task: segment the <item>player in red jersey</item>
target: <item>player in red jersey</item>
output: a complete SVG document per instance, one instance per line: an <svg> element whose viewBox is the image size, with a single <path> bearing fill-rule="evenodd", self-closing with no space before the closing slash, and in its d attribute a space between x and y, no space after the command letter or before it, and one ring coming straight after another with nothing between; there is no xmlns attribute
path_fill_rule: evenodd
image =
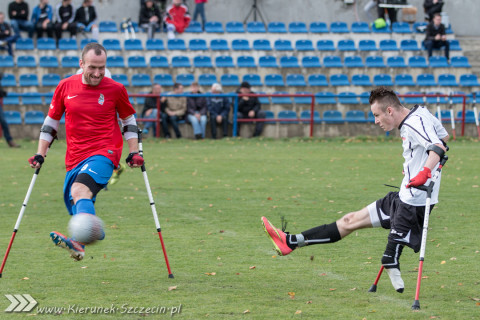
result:
<svg viewBox="0 0 480 320"><path fill-rule="evenodd" d="M130 153L126 160L127 164L131 167L139 167L143 165L143 159L138 153L138 131L136 121L133 115L135 111L129 102L128 95L125 87L109 78L104 77L107 53L104 47L97 43L89 43L83 49L80 63L83 73L62 80L56 88L48 114L41 129L37 153L29 159L30 167L35 168L40 168L43 162L49 145L55 137L61 117L65 114L65 124L67 147L65 162L67 172L64 185L64 200L69 214L84 213L95 214L94 203L98 192L106 186L114 168L118 167L123 147L123 141L122 134L118 125L117 113L122 121L124 137L127 141ZM84 245L72 239L68 238L57 232L51 232L50 236L56 245L68 250L75 260L81 260L84 255Z"/></svg>

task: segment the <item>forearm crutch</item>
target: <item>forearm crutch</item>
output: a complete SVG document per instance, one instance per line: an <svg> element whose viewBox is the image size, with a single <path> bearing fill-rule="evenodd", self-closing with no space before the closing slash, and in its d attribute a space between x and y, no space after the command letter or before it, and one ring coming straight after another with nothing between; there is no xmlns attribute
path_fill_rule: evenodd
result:
<svg viewBox="0 0 480 320"><path fill-rule="evenodd" d="M455 121L455 119L453 107L453 94L451 93L450 92L449 103L450 117L452 132L454 142L456 139Z"/></svg>
<svg viewBox="0 0 480 320"><path fill-rule="evenodd" d="M480 139L480 130L479 119L477 111L476 102L476 94L477 93L473 92L473 97L472 108L474 113L474 117L477 130L478 136Z"/></svg>

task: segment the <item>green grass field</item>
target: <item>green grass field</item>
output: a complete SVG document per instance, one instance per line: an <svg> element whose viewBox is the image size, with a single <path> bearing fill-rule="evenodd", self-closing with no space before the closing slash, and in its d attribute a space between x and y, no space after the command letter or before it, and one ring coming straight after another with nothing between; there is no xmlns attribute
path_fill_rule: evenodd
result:
<svg viewBox="0 0 480 320"><path fill-rule="evenodd" d="M55 142L39 175L0 282L0 319L16 319L36 317L43 319L163 319L180 309L174 316L185 319L476 319L480 316L479 177L480 146L478 141L464 140L450 143L449 161L444 170L440 200L431 215L420 299L421 311L412 312L419 256L409 249L404 249L401 264L406 287L403 295L395 292L386 274L381 278L377 293L367 293L378 271L388 231L383 229L361 230L334 244L305 247L286 257L278 257L262 228L260 217L264 215L280 226L281 215L288 220L288 231L299 232L311 227L332 222L348 212L362 208L392 190L382 184L399 185L402 178L400 139L358 139L309 140L228 139L219 141L166 140L147 140L144 144L147 171L156 203L168 255L175 279L169 279L140 170L127 169L118 184L99 194L96 206L97 213L106 223L106 240L86 248L86 258L75 263L64 250L54 247L48 235L53 230L65 232L69 218L64 207L62 195L65 141ZM36 150L36 141L20 141L22 149L8 149L4 143L0 145L0 258L4 255L33 172L26 161ZM4 313L10 303L4 294L29 294L40 303L29 313ZM114 306L116 314L95 314L82 308L107 308ZM47 308L56 308L57 315L40 314ZM139 312L146 307L153 307L153 313Z"/></svg>

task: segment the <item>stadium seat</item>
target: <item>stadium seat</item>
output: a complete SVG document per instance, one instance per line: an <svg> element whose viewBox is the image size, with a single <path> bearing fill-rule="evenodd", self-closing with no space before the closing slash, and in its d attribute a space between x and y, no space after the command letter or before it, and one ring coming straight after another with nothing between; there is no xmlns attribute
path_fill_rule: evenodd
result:
<svg viewBox="0 0 480 320"><path fill-rule="evenodd" d="M58 49L61 50L78 50L78 47L76 39L70 38L60 38L58 44Z"/></svg>
<svg viewBox="0 0 480 320"><path fill-rule="evenodd" d="M408 66L411 68L427 68L428 66L425 57L416 55L417 56L411 56L408 60Z"/></svg>
<svg viewBox="0 0 480 320"><path fill-rule="evenodd" d="M354 41L350 39L345 39L343 40L339 40L337 44L337 49L340 51L355 51L357 50Z"/></svg>
<svg viewBox="0 0 480 320"><path fill-rule="evenodd" d="M465 87L479 86L478 79L476 75L474 74L461 74L460 77L459 82L460 86Z"/></svg>
<svg viewBox="0 0 480 320"><path fill-rule="evenodd" d="M311 104L312 100L313 99L309 96L306 96L302 97L293 97L294 103L297 104ZM296 91L295 94L309 95L313 94L311 92L303 91Z"/></svg>
<svg viewBox="0 0 480 320"><path fill-rule="evenodd" d="M365 66L360 56L355 55L353 56L346 56L344 59L344 63L345 67L352 68L362 68Z"/></svg>
<svg viewBox="0 0 480 320"><path fill-rule="evenodd" d="M298 63L298 58L295 56L281 56L280 59L280 67L285 68L300 68L299 61Z"/></svg>
<svg viewBox="0 0 480 320"><path fill-rule="evenodd" d="M124 42L124 50L129 51L137 50L138 51L143 51L144 49L142 43L140 39L126 39Z"/></svg>
<svg viewBox="0 0 480 320"><path fill-rule="evenodd" d="M34 45L33 40L32 38L18 38L16 41L15 45L15 49L18 51L19 50L33 50L35 49Z"/></svg>
<svg viewBox="0 0 480 320"><path fill-rule="evenodd" d="M285 84L283 78L281 74L267 74L264 79L264 82L265 86L285 86Z"/></svg>
<svg viewBox="0 0 480 320"><path fill-rule="evenodd" d="M234 59L230 56L224 55L226 56L217 56L215 59L215 63L216 67L222 68L234 68L235 66L233 60Z"/></svg>
<svg viewBox="0 0 480 320"><path fill-rule="evenodd" d="M186 73L188 74L178 74L176 77L176 82L182 84L184 87L189 86L195 81L195 78L193 74Z"/></svg>
<svg viewBox="0 0 480 320"><path fill-rule="evenodd" d="M226 32L231 33L244 33L245 31L243 23L238 21L228 21L225 26Z"/></svg>
<svg viewBox="0 0 480 320"><path fill-rule="evenodd" d="M31 55L21 55L17 57L17 67L35 68L37 66L36 64L35 57Z"/></svg>
<svg viewBox="0 0 480 320"><path fill-rule="evenodd" d="M150 67L153 68L169 68L169 65L167 57L165 56L155 55L157 56L152 56L150 59Z"/></svg>
<svg viewBox="0 0 480 320"><path fill-rule="evenodd" d="M349 86L350 84L348 77L346 74L332 74L330 77L330 85L333 86Z"/></svg>
<svg viewBox="0 0 480 320"><path fill-rule="evenodd" d="M165 48L164 43L162 39L147 39L146 42L146 50L165 50Z"/></svg>
<svg viewBox="0 0 480 320"><path fill-rule="evenodd" d="M126 87L129 87L130 85L128 78L126 74L112 74L112 78L113 80L122 84Z"/></svg>
<svg viewBox="0 0 480 320"><path fill-rule="evenodd" d="M429 66L432 68L448 68L449 66L446 57L442 56L431 56L429 59Z"/></svg>
<svg viewBox="0 0 480 320"><path fill-rule="evenodd" d="M329 32L327 24L324 22L314 22L310 23L309 29L311 33L327 33Z"/></svg>
<svg viewBox="0 0 480 320"><path fill-rule="evenodd" d="M231 44L232 46L232 50L237 51L250 51L251 49L249 43L249 41L245 39L234 39Z"/></svg>
<svg viewBox="0 0 480 320"><path fill-rule="evenodd" d="M99 32L108 32L117 33L118 31L118 29L116 23L113 21L100 21L98 25L99 29Z"/></svg>
<svg viewBox="0 0 480 320"><path fill-rule="evenodd" d="M316 50L314 49L312 41L308 39L304 40L297 40L295 43L295 49L298 51L312 51Z"/></svg>
<svg viewBox="0 0 480 320"><path fill-rule="evenodd" d="M217 78L215 74L213 74L207 73L209 74L200 74L198 78L198 82L200 86L211 86L215 83L217 83Z"/></svg>
<svg viewBox="0 0 480 320"><path fill-rule="evenodd" d="M212 60L211 60L210 56L203 55L201 56L195 56L193 59L193 66L196 68L213 68Z"/></svg>
<svg viewBox="0 0 480 320"><path fill-rule="evenodd" d="M120 68L124 68L125 66L125 64L123 56L108 56L107 59L106 63L108 68L116 68L114 67Z"/></svg>
<svg viewBox="0 0 480 320"><path fill-rule="evenodd" d="M303 75L301 74L287 74L285 79L286 83L287 86L296 87L305 87L307 84Z"/></svg>
<svg viewBox="0 0 480 320"><path fill-rule="evenodd" d="M279 67L275 56L260 56L259 59L259 67L264 68L277 68Z"/></svg>
<svg viewBox="0 0 480 320"><path fill-rule="evenodd" d="M30 86L38 87L39 85L37 74L21 74L19 77L19 84L21 87Z"/></svg>
<svg viewBox="0 0 480 320"><path fill-rule="evenodd" d="M277 118L279 119L279 123L282 124L298 124L298 121L296 121L297 117L297 115L295 111L291 110L282 110L278 112ZM275 97L272 97L272 101L273 99ZM273 100L272 103L274 103Z"/></svg>
<svg viewBox="0 0 480 320"><path fill-rule="evenodd" d="M14 74L5 73L2 78L1 81L1 86L4 87L16 87L16 79Z"/></svg>
<svg viewBox="0 0 480 320"><path fill-rule="evenodd" d="M387 58L387 67L394 68L406 68L407 66L406 64L403 56L392 56Z"/></svg>
<svg viewBox="0 0 480 320"><path fill-rule="evenodd" d="M301 121L305 124L306 124L310 123L311 119L311 110L303 110L305 111L301 111L300 116ZM319 124L321 123L321 119L320 114L318 111L314 110L313 114L313 118L314 124Z"/></svg>
<svg viewBox="0 0 480 320"><path fill-rule="evenodd" d="M343 66L341 59L339 56L325 56L323 60L323 66L327 68L342 68Z"/></svg>
<svg viewBox="0 0 480 320"><path fill-rule="evenodd" d="M466 110L465 117L465 123L475 123L475 114L473 110ZM463 114L462 110L461 110L457 112L457 116L456 118L460 121L462 120Z"/></svg>
<svg viewBox="0 0 480 320"><path fill-rule="evenodd" d="M375 122L375 118L372 112L373 111L369 111L367 114L367 122L369 123L373 123Z"/></svg>
<svg viewBox="0 0 480 320"><path fill-rule="evenodd" d="M207 21L205 24L204 29L206 33L224 33L224 31L222 23L217 21Z"/></svg>
<svg viewBox="0 0 480 320"><path fill-rule="evenodd" d="M403 51L420 51L420 49L416 40L412 39L402 39L400 43L400 49Z"/></svg>
<svg viewBox="0 0 480 320"><path fill-rule="evenodd" d="M80 41L80 48L82 51L84 47L89 43L94 42L98 42L97 40L90 38L85 38Z"/></svg>
<svg viewBox="0 0 480 320"><path fill-rule="evenodd" d="M290 22L288 28L290 33L308 33L307 27L305 23L303 22Z"/></svg>
<svg viewBox="0 0 480 320"><path fill-rule="evenodd" d="M393 86L393 84L392 77L388 74L375 74L373 78L373 82L374 86Z"/></svg>
<svg viewBox="0 0 480 320"><path fill-rule="evenodd" d="M7 55L0 55L0 68L7 68L14 67L15 64L14 63L13 56Z"/></svg>
<svg viewBox="0 0 480 320"><path fill-rule="evenodd" d="M344 92L340 92L338 95L338 102L341 104L358 104L358 99L355 93L354 92L346 91Z"/></svg>
<svg viewBox="0 0 480 320"><path fill-rule="evenodd" d="M52 86L56 87L61 80L61 78L59 74L51 73L47 74L44 74L42 77L42 86Z"/></svg>
<svg viewBox="0 0 480 320"><path fill-rule="evenodd" d="M359 41L359 51L378 51L378 49L374 40L368 39L363 39Z"/></svg>
<svg viewBox="0 0 480 320"><path fill-rule="evenodd" d="M26 124L31 124L35 125L36 124L40 125L44 123L45 117L45 115L43 111L37 110L26 111L25 113L24 122Z"/></svg>
<svg viewBox="0 0 480 320"><path fill-rule="evenodd" d="M321 68L320 60L319 60L318 56L304 56L302 59L302 66L305 68Z"/></svg>
<svg viewBox="0 0 480 320"><path fill-rule="evenodd" d="M40 56L39 62L39 66L45 68L58 68L59 66L57 56Z"/></svg>
<svg viewBox="0 0 480 320"><path fill-rule="evenodd" d="M322 51L335 51L336 49L333 40L329 40L328 39L324 40L318 40L316 46L317 44L317 50Z"/></svg>
<svg viewBox="0 0 480 320"><path fill-rule="evenodd" d="M186 33L202 33L203 31L203 29L201 23L197 21L193 20L191 20L188 27L185 30Z"/></svg>
<svg viewBox="0 0 480 320"><path fill-rule="evenodd" d="M229 49L227 40L223 39L212 39L210 42L210 49L216 51L228 51Z"/></svg>
<svg viewBox="0 0 480 320"><path fill-rule="evenodd" d="M409 23L405 22L395 22L393 23L392 24L392 32L396 33L405 34L411 34L412 32Z"/></svg>
<svg viewBox="0 0 480 320"><path fill-rule="evenodd" d="M349 33L350 31L348 28L347 23L345 22L335 21L337 22L332 22L330 25L330 32L333 33Z"/></svg>
<svg viewBox="0 0 480 320"><path fill-rule="evenodd" d="M469 62L468 57L464 56L453 56L452 58L451 56L450 66L456 68L471 68L471 66Z"/></svg>
<svg viewBox="0 0 480 320"><path fill-rule="evenodd" d="M441 109L440 116L441 114L440 118L442 122L447 122L449 123L451 119L451 112L452 111L443 109L442 111ZM435 112L435 117L438 118L438 112L439 111Z"/></svg>
<svg viewBox="0 0 480 320"><path fill-rule="evenodd" d="M107 51L113 51L115 50L120 51L122 50L120 42L118 39L104 39L102 43L102 44Z"/></svg>
<svg viewBox="0 0 480 320"><path fill-rule="evenodd" d="M180 55L178 56L173 56L171 62L172 67L176 68L179 67L190 68L191 66L191 64L189 58L186 56Z"/></svg>
<svg viewBox="0 0 480 320"><path fill-rule="evenodd" d="M253 56L239 56L237 59L237 67L242 68L256 68L256 65L255 60Z"/></svg>
<svg viewBox="0 0 480 320"><path fill-rule="evenodd" d="M184 40L180 38L176 38L174 39L168 39L167 46L168 50L179 50L184 51L187 49Z"/></svg>
<svg viewBox="0 0 480 320"><path fill-rule="evenodd" d="M37 40L37 49L40 50L56 50L57 48L56 44L55 39L51 38L40 38L38 39Z"/></svg>
<svg viewBox="0 0 480 320"><path fill-rule="evenodd" d="M119 29L121 33L125 33L125 30L130 30L131 27L133 27L133 30L137 33L141 32L142 31L147 31L142 28L143 29L140 29L137 22L135 21L130 21L130 25L122 21L122 22L119 23Z"/></svg>
<svg viewBox="0 0 480 320"><path fill-rule="evenodd" d="M292 44L290 40L279 39L274 41L274 49L277 51L293 51L293 49Z"/></svg>
<svg viewBox="0 0 480 320"><path fill-rule="evenodd" d="M366 117L365 116L365 112L361 110L350 110L346 112L345 117L345 121L348 123L366 123L367 121Z"/></svg>
<svg viewBox="0 0 480 320"><path fill-rule="evenodd" d="M366 74L355 74L353 75L352 76L351 81L354 86L372 86L372 84L370 80L370 77Z"/></svg>
<svg viewBox="0 0 480 320"><path fill-rule="evenodd" d="M327 110L323 112L322 117L323 121L328 124L340 123L344 123L344 120L340 111L336 110Z"/></svg>
<svg viewBox="0 0 480 320"><path fill-rule="evenodd" d="M128 59L128 67L131 68L147 68L147 64L144 56L136 55L134 56L129 56Z"/></svg>
<svg viewBox="0 0 480 320"><path fill-rule="evenodd" d="M158 74L154 75L153 82L156 83L157 83L164 87L170 87L174 85L174 82L172 77L171 74L163 73L165 74Z"/></svg>
<svg viewBox="0 0 480 320"><path fill-rule="evenodd" d="M61 66L64 68L79 68L79 58L76 56L64 56L61 61ZM108 63L108 59L107 57L107 61Z"/></svg>
<svg viewBox="0 0 480 320"><path fill-rule="evenodd" d="M425 94L430 95L434 95L436 96L432 96L426 97L426 100L427 104L432 104L430 105L437 104L447 104L448 102L448 101L447 97L441 96L441 95L445 94L442 92L430 91Z"/></svg>
<svg viewBox="0 0 480 320"><path fill-rule="evenodd" d="M351 25L351 31L354 33L370 33L371 31L367 22L353 22Z"/></svg>
<svg viewBox="0 0 480 320"><path fill-rule="evenodd" d="M375 24L372 24L372 32L375 33L379 34L386 33L391 33L391 31L389 27L390 26L386 26L381 28L376 28Z"/></svg>
<svg viewBox="0 0 480 320"><path fill-rule="evenodd" d="M49 106L50 105L53 98L53 96L54 92L46 92L48 93L43 93L44 100L44 104Z"/></svg>
<svg viewBox="0 0 480 320"><path fill-rule="evenodd" d="M466 97L466 103L471 103L473 98L471 93L467 94L465 92L461 91L454 91L453 90L452 95L465 95ZM448 98L451 98L453 104L463 104L463 97L454 97L452 96Z"/></svg>
<svg viewBox="0 0 480 320"><path fill-rule="evenodd" d="M6 105L19 105L20 103L20 98L19 100L20 95L19 93L13 92L8 92L6 96L3 99L3 104ZM6 112L8 111L3 111Z"/></svg>
<svg viewBox="0 0 480 320"><path fill-rule="evenodd" d="M462 51L462 49L460 45L459 40L455 39L448 40L449 42L449 50L452 51Z"/></svg>
<svg viewBox="0 0 480 320"><path fill-rule="evenodd" d="M382 51L397 51L399 50L396 40L390 39L383 39L385 40L380 40L379 45L379 49Z"/></svg>
<svg viewBox="0 0 480 320"><path fill-rule="evenodd" d="M268 24L268 28L267 28L269 33L287 33L287 31L285 23L281 22L269 22Z"/></svg>
<svg viewBox="0 0 480 320"><path fill-rule="evenodd" d="M4 113L5 121L10 125L21 125L22 123L22 119L21 114L19 111L11 110L7 110L9 111L4 111Z"/></svg>
<svg viewBox="0 0 480 320"><path fill-rule="evenodd" d="M458 86L455 75L451 74L440 74L438 77L438 84L439 86L454 87Z"/></svg>
<svg viewBox="0 0 480 320"><path fill-rule="evenodd" d="M272 104L291 104L292 102L291 97L277 97L271 96ZM275 94L288 94L288 92L284 91L276 91L272 93ZM287 110L282 110L285 111Z"/></svg>
<svg viewBox="0 0 480 320"><path fill-rule="evenodd" d="M410 97L406 96L402 98L406 104L413 105L419 104L420 105L424 104L424 100L423 97ZM405 95L420 95L423 93L416 91L408 91L410 92L406 92Z"/></svg>
<svg viewBox="0 0 480 320"><path fill-rule="evenodd" d="M152 86L151 80L149 75L147 74L140 73L138 74L134 74L131 79L131 85L135 87L142 86Z"/></svg>
<svg viewBox="0 0 480 320"><path fill-rule="evenodd" d="M265 39L257 39L253 41L253 50L259 51L271 51L272 49L271 45L269 40Z"/></svg>
<svg viewBox="0 0 480 320"><path fill-rule="evenodd" d="M35 92L29 92L21 94L22 102L23 105L41 105L43 104L42 95L41 93ZM41 123L43 123L44 117L42 121Z"/></svg>
<svg viewBox="0 0 480 320"><path fill-rule="evenodd" d="M194 38L194 39L189 40L189 44L188 46L191 51L208 51L207 42L203 39L198 38Z"/></svg>
<svg viewBox="0 0 480 320"><path fill-rule="evenodd" d="M221 79L220 77L220 82L223 87L228 86L239 87L240 85L240 81L238 75L234 74L222 74Z"/></svg>
<svg viewBox="0 0 480 320"><path fill-rule="evenodd" d="M242 79L242 82L248 82L251 86L255 86L259 87L263 86L260 75L258 74L245 74Z"/></svg>
<svg viewBox="0 0 480 320"><path fill-rule="evenodd" d="M369 102L370 92L365 92L361 93L359 98L360 102L360 104L369 105Z"/></svg>
<svg viewBox="0 0 480 320"><path fill-rule="evenodd" d="M337 102L333 93L328 91L326 92L317 92L315 95L316 103L319 104L336 104Z"/></svg>
<svg viewBox="0 0 480 320"><path fill-rule="evenodd" d="M308 82L309 86L317 86L326 87L328 86L328 82L326 76L323 74L310 74L308 77Z"/></svg>
<svg viewBox="0 0 480 320"><path fill-rule="evenodd" d="M365 63L366 67L373 68L384 68L386 67L382 56L367 56L365 59Z"/></svg>
<svg viewBox="0 0 480 320"><path fill-rule="evenodd" d="M247 32L252 33L266 33L266 29L264 24L262 22L256 21L252 21L247 23Z"/></svg>
<svg viewBox="0 0 480 320"><path fill-rule="evenodd" d="M434 74L430 74L426 73L427 74L419 74L417 77L416 82L419 87L428 86L436 86L437 84L433 75Z"/></svg>
<svg viewBox="0 0 480 320"><path fill-rule="evenodd" d="M265 96L266 97L258 97L259 102L263 105L267 105L271 103L270 102L269 97ZM274 116L273 112L269 110L265 110L267 120L268 119L273 119L274 117ZM262 91L258 91L257 94L266 94L266 93ZM275 123L273 122L265 122L268 123Z"/></svg>
<svg viewBox="0 0 480 320"><path fill-rule="evenodd" d="M399 74L395 75L395 85L398 86L415 86L415 83L411 74L406 74L406 73L404 74Z"/></svg>

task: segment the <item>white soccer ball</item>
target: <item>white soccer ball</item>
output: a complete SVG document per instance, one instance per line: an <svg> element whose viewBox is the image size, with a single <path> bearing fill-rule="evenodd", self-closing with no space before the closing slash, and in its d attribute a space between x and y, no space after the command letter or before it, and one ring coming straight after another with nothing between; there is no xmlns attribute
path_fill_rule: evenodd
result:
<svg viewBox="0 0 480 320"><path fill-rule="evenodd" d="M70 237L76 241L80 242L84 244L91 244L96 241L102 239L104 235L103 226L103 222L100 218L95 215L87 213L79 213L74 215L70 220L68 226Z"/></svg>

